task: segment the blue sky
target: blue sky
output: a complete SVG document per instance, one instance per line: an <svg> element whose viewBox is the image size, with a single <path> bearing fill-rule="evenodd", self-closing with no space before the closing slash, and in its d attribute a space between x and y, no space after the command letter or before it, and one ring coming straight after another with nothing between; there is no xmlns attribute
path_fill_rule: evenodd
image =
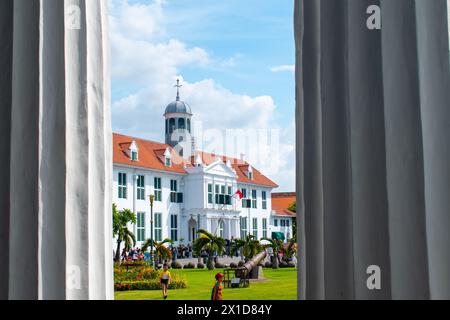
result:
<svg viewBox="0 0 450 320"><path fill-rule="evenodd" d="M182 99L189 103L197 120L202 121L203 129L279 130L281 142L276 151L272 151L270 157L280 157L275 168L268 168L267 162L254 164L280 185L279 191L294 191L295 168L294 135L295 94L294 69L293 0L240 0L213 1L209 0L110 0L111 39L112 45L112 97L113 131L163 142L163 108L175 98L174 80L179 77L183 80Z"/></svg>
<svg viewBox="0 0 450 320"><path fill-rule="evenodd" d="M285 72L271 72L270 67L295 63L294 40L292 23L293 9L293 1L287 0L248 0L244 1L240 0L215 1L205 0L182 0L168 2L167 10L178 17L168 24L169 33L176 38L182 39L187 43L207 49L215 57L219 59L231 59L236 64L231 68L183 68L183 75L191 81L198 81L202 79L211 77L233 92L252 96L269 95L273 97L280 111L277 115L292 118L294 114L294 78L293 73Z"/></svg>

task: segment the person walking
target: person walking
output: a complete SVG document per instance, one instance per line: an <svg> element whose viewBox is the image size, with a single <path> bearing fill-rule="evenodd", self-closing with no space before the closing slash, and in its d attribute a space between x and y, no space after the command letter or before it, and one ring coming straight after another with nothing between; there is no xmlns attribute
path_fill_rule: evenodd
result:
<svg viewBox="0 0 450 320"><path fill-rule="evenodd" d="M211 299L211 300L216 301L218 301L223 300L223 296L222 294L223 288L222 284L224 276L222 273L217 273L215 276L216 282L212 290Z"/></svg>
<svg viewBox="0 0 450 320"><path fill-rule="evenodd" d="M168 287L170 283L171 277L170 271L168 269L168 265L166 262L163 266L163 270L160 277L160 282L162 286L163 299L166 300L168 296Z"/></svg>

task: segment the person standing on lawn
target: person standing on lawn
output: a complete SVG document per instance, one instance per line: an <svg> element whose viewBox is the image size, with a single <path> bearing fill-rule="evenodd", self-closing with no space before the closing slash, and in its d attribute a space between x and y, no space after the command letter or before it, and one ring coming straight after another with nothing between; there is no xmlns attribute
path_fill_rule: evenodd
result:
<svg viewBox="0 0 450 320"><path fill-rule="evenodd" d="M219 273L215 275L216 282L212 290L211 300L218 301L223 300L222 292L223 288L222 283L224 275L221 273Z"/></svg>
<svg viewBox="0 0 450 320"><path fill-rule="evenodd" d="M167 299L168 294L168 287L170 283L171 277L170 271L168 269L168 265L166 262L163 266L163 270L160 277L160 282L162 286L163 296L164 299Z"/></svg>

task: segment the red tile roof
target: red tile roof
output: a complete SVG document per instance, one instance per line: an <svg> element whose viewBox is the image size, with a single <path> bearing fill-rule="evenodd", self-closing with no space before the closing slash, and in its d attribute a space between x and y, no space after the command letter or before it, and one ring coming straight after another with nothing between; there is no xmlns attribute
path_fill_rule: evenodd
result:
<svg viewBox="0 0 450 320"><path fill-rule="evenodd" d="M271 193L272 209L276 215L281 216L288 216L295 217L296 213L288 209L296 200L296 194L292 192L292 193Z"/></svg>
<svg viewBox="0 0 450 320"><path fill-rule="evenodd" d="M183 161L172 149L169 145L127 136L118 134L113 134L113 164L120 164L158 170L166 171L175 173L186 174ZM132 141L135 141L139 150L138 161L132 161L127 153L127 151ZM170 167L165 166L163 159L164 152L169 147L172 152L172 166Z"/></svg>
<svg viewBox="0 0 450 320"><path fill-rule="evenodd" d="M276 188L279 186L277 184L265 176L259 171L252 166L253 179L249 179L247 174L250 164L244 160L234 158L221 155L217 155L210 153L197 151L195 156L192 157L192 164L194 164L195 158L200 155L204 164L209 165L214 162L219 156L225 164L228 161L230 161L233 169L235 170L238 177L237 180L238 182L258 185L265 186L272 188Z"/></svg>
<svg viewBox="0 0 450 320"><path fill-rule="evenodd" d="M266 186L272 188L279 187L276 183L269 179L256 169L252 167L253 173L253 179L250 180L247 175L249 164L245 161L234 158L224 156L220 156L211 153L201 152L197 151L189 160L184 160L168 145L156 142L114 133L113 136L113 160L114 164L121 164L177 173L187 174L185 167L191 167L195 165L195 161L198 155L200 155L203 163L207 166L215 162L218 157L225 163L229 160L238 177L237 182ZM137 162L131 160L127 152L132 141L135 141L139 150L139 158ZM164 154L167 148L171 151L172 161L172 167L165 166L164 159Z"/></svg>

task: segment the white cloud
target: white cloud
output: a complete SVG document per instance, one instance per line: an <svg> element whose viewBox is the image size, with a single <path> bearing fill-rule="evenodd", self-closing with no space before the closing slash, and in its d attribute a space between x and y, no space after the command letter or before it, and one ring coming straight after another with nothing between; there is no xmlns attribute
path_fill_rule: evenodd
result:
<svg viewBox="0 0 450 320"><path fill-rule="evenodd" d="M271 96L264 96L252 97L245 95L236 94L220 86L211 78L193 83L184 82L180 97L190 105L194 114L193 121L193 126L201 127L203 138L202 148L206 151L213 151L221 154L225 152L229 155L237 157L242 152L246 154L252 164L279 184L285 191L294 190L295 147L294 136L295 135L293 122L286 128L281 128L274 120L277 108ZM165 86L149 86L137 93L115 102L112 107L115 131L158 141L164 141L164 121L163 114L166 105L175 99L175 89L170 85ZM226 135L229 130L242 131L245 145L239 146L230 154L226 144ZM262 134L268 138L268 145L258 138L250 144L251 133ZM270 140L271 130L278 130L279 141L275 143ZM221 139L215 143L207 138L212 134L219 135ZM263 157L266 150L268 157Z"/></svg>
<svg viewBox="0 0 450 320"><path fill-rule="evenodd" d="M200 66L208 65L209 59L209 55L205 50L196 47L188 49L187 45L177 40L169 40L168 42L154 43L129 39L117 34L111 35L113 61L112 70L113 79L116 81L130 81L138 85L160 82L162 78L169 80L173 75L177 73L177 69L181 66L189 64L196 64Z"/></svg>
<svg viewBox="0 0 450 320"><path fill-rule="evenodd" d="M233 67L240 54L224 60L213 59L205 49L197 47L191 47L179 40L162 37L166 32L165 26L164 1L154 1L148 4L144 4L123 0L110 0L111 11L112 74L114 87L120 88L129 86L136 89L130 94L112 103L113 131L158 141L164 141L164 121L163 114L166 105L175 99L176 92L173 86L182 66L212 67L213 64L220 67ZM194 121L200 121L204 131L217 130L224 133L229 129L260 130L279 129L280 145L267 156L272 159L279 158L278 166L274 169L271 162L254 163L255 167L261 170L279 184L283 190L294 190L293 171L295 167L294 128L280 128L274 119L277 108L271 96L254 97L234 93L218 84L214 79L205 79L191 83L182 80L183 86L181 93L182 99L190 104L194 115Z"/></svg>
<svg viewBox="0 0 450 320"><path fill-rule="evenodd" d="M147 4L135 3L131 4L126 0L110 0L110 25L112 34L120 34L125 35L129 38L140 39L153 37L159 35L164 35L166 31L164 27L163 1L154 1L153 3Z"/></svg>
<svg viewBox="0 0 450 320"><path fill-rule="evenodd" d="M280 65L278 66L272 67L271 66L270 71L275 72L290 72L294 73L295 71L295 65Z"/></svg>
<svg viewBox="0 0 450 320"><path fill-rule="evenodd" d="M170 81L172 76L177 73L177 69L181 66L189 64L204 66L209 63L210 57L206 51L197 47L190 47L178 40L174 39L162 41L160 37L166 34L165 23L166 17L163 9L165 1L157 0L146 4L135 2L131 3L127 0L110 0L111 47L113 60L112 67L112 75L114 83L126 82L136 86L141 86L151 83L160 83L162 78Z"/></svg>

